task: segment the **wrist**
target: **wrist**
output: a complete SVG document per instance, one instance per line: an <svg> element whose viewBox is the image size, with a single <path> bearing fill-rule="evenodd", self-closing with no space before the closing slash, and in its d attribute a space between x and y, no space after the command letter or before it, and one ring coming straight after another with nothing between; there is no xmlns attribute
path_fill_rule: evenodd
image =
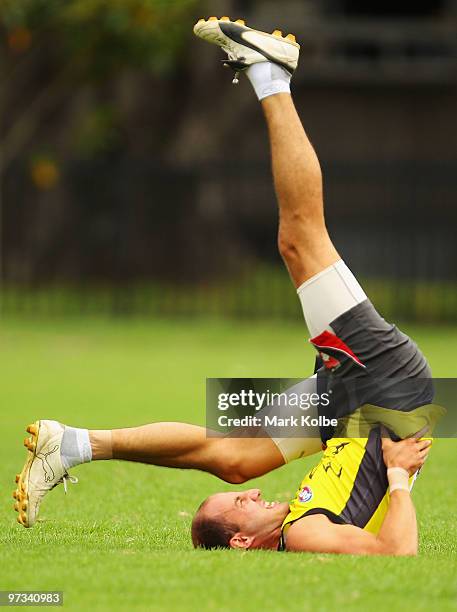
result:
<svg viewBox="0 0 457 612"><path fill-rule="evenodd" d="M389 493L391 494L397 490L402 490L410 492L409 483L409 472L405 469L401 467L394 466L387 468L387 474L389 485Z"/></svg>

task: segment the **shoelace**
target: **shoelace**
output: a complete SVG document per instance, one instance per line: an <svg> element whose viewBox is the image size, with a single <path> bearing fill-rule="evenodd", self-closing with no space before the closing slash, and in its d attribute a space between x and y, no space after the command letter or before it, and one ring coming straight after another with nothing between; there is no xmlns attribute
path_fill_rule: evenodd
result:
<svg viewBox="0 0 457 612"><path fill-rule="evenodd" d="M227 47L221 47L227 53L228 57L228 62L224 61L225 65L232 68L235 73L234 77L231 84L237 85L239 82L239 71L230 64L235 64L245 59L243 57L239 57L234 53Z"/></svg>
<svg viewBox="0 0 457 612"><path fill-rule="evenodd" d="M78 484L79 481L77 477L69 475L68 473L64 473L62 477L55 485L63 483L64 487L64 491L66 495L67 493L67 481L68 481L73 484Z"/></svg>

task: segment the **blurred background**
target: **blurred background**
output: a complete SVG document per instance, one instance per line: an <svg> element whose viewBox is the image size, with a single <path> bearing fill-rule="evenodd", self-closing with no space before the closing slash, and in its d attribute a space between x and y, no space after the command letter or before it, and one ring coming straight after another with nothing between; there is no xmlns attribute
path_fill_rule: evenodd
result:
<svg viewBox="0 0 457 612"><path fill-rule="evenodd" d="M298 318L299 304L276 251L277 210L271 181L266 130L252 90L244 78L237 87L231 85L232 74L221 67L222 53L192 36L195 20L212 15L244 18L252 27L294 33L302 46L301 64L293 80L297 106L321 159L325 178L327 217L335 243L384 315L422 322L457 322L457 0L418 0L414 3L350 0L231 0L207 2L196 0L2 0L0 7L2 89L0 93L0 255L1 307L3 314L52 316L73 314Z"/></svg>
<svg viewBox="0 0 457 612"><path fill-rule="evenodd" d="M223 554L210 558L190 550L190 515L205 496L221 489L221 482L204 474L167 471L125 463L98 462L81 468L81 486L66 497L58 490L46 499L41 515L46 522L29 531L16 524L11 495L15 474L24 460L23 431L27 424L43 417L80 427L113 428L169 419L205 424L205 377L299 378L310 374L314 361L296 294L276 250L277 209L271 180L267 134L257 100L245 78L233 87L231 72L221 67L222 52L193 37L192 26L202 16L241 18L254 27L294 33L302 46L302 60L293 82L297 106L323 165L328 222L336 244L383 315L400 323L427 355L435 376L456 377L457 366L448 347L457 346L457 0L262 0L0 0L0 477L0 579L8 589L64 589L66 605L75 610L229 610L236 580L238 609L287 610L290 598L303 601L303 582L296 572L296 560L243 556L242 568ZM398 600L421 610L431 600L450 609L455 602L455 522L450 515L456 496L455 441L438 440L416 493L424 557L414 563L414 584L408 561L395 567L399 586L393 589L384 561L347 566L347 560L324 559L331 581L321 580L322 559L302 559L312 600L353 610L369 600L378 610L398 610ZM267 498L288 500L303 476L303 462L294 462L263 479ZM283 590L258 579L266 573L279 576Z"/></svg>

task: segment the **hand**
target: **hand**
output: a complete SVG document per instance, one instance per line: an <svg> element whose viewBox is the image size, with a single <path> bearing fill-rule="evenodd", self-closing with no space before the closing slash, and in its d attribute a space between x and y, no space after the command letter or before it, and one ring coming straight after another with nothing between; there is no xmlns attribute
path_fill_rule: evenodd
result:
<svg viewBox="0 0 457 612"><path fill-rule="evenodd" d="M422 440L415 438L408 438L394 443L390 438L387 432L383 432L382 446L384 462L387 468L394 467L401 467L407 471L411 477L418 469L422 467L429 452L432 444L431 440Z"/></svg>

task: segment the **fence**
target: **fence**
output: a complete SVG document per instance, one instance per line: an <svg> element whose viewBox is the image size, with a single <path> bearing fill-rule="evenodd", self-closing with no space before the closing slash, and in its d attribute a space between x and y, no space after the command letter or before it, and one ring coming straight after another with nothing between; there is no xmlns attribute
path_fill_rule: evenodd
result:
<svg viewBox="0 0 457 612"><path fill-rule="evenodd" d="M94 163L73 162L64 169L65 185L70 197L59 203L59 192L38 195L26 184L25 169L17 166L4 187L3 253L4 271L1 307L3 314L57 315L62 314L132 314L160 316L219 316L296 318L300 315L297 299L276 252L276 207L268 164L228 164L184 169L179 172L138 160L126 162L111 159ZM387 316L418 320L455 322L457 318L457 222L457 164L405 162L394 163L325 163L327 216L331 233L340 252L361 279L381 312Z"/></svg>

